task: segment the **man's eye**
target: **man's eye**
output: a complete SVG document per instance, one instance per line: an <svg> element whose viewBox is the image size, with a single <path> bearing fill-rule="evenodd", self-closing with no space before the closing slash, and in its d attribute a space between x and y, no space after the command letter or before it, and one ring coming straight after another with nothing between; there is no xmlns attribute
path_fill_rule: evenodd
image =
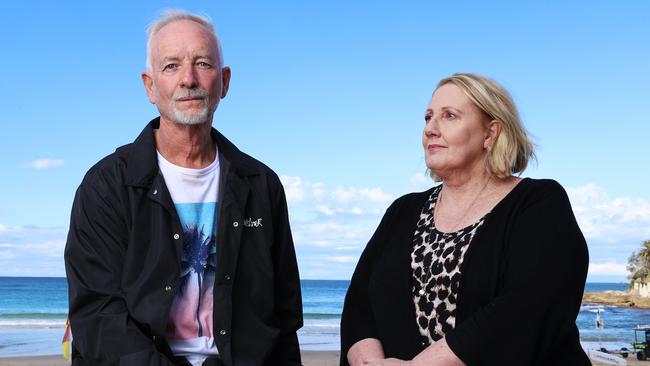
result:
<svg viewBox="0 0 650 366"><path fill-rule="evenodd" d="M163 69L165 71L171 71L177 68L177 65L175 64L167 64L169 65L165 65Z"/></svg>
<svg viewBox="0 0 650 366"><path fill-rule="evenodd" d="M431 119L431 115L425 115L424 118L425 122L429 122Z"/></svg>
<svg viewBox="0 0 650 366"><path fill-rule="evenodd" d="M196 64L200 67L205 68L210 68L213 66L208 63L204 62L199 62Z"/></svg>

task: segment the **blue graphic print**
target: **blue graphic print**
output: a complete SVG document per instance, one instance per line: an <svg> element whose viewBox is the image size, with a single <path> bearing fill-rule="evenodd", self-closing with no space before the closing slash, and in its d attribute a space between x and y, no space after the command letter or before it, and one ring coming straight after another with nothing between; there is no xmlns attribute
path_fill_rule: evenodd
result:
<svg viewBox="0 0 650 366"><path fill-rule="evenodd" d="M182 225L183 233L183 252L181 260L180 287L177 296L181 298L189 296L197 296L185 292L189 287L198 288L198 305L195 311L195 318L198 325L198 337L203 336L203 325L201 319L201 313L212 309L201 309L200 305L204 303L204 295L211 296L216 270L216 235L215 224L216 202L203 202L201 203L184 203L175 205Z"/></svg>

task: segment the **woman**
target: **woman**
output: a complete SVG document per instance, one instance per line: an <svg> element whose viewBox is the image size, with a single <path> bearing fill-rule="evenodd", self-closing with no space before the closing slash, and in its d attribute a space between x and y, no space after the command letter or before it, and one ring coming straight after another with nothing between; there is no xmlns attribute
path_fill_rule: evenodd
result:
<svg viewBox="0 0 650 366"><path fill-rule="evenodd" d="M591 365L580 345L575 320L579 310L588 264L586 242L577 224L565 191L556 181L523 179L513 175L522 172L533 155L533 146L521 124L515 105L506 90L494 81L474 74L456 74L439 82L425 113L425 125L422 139L426 163L434 179L443 183L425 192L405 195L390 206L359 260L346 297L341 324L342 349L340 365L545 365Z"/></svg>

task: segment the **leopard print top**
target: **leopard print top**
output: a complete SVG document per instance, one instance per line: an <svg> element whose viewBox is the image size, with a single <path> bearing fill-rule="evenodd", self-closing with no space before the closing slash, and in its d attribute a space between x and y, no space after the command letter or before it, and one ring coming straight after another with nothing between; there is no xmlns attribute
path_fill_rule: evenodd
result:
<svg viewBox="0 0 650 366"><path fill-rule="evenodd" d="M422 346L430 344L444 337L445 333L455 328L457 295L461 276L460 268L465 254L474 235L484 222L487 215L482 217L478 222L452 233L442 233L436 229L433 213L442 184L431 193L423 208L414 234L413 249L411 256L412 278L412 291L417 323L421 337Z"/></svg>

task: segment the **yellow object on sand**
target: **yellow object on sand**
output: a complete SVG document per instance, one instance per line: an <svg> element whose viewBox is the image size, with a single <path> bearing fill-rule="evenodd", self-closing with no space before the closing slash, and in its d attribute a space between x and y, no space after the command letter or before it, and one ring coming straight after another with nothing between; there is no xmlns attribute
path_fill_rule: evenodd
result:
<svg viewBox="0 0 650 366"><path fill-rule="evenodd" d="M66 322L66 326L64 334L62 341L62 350L63 356L66 360L70 360L71 354L71 332L69 319L67 319Z"/></svg>

